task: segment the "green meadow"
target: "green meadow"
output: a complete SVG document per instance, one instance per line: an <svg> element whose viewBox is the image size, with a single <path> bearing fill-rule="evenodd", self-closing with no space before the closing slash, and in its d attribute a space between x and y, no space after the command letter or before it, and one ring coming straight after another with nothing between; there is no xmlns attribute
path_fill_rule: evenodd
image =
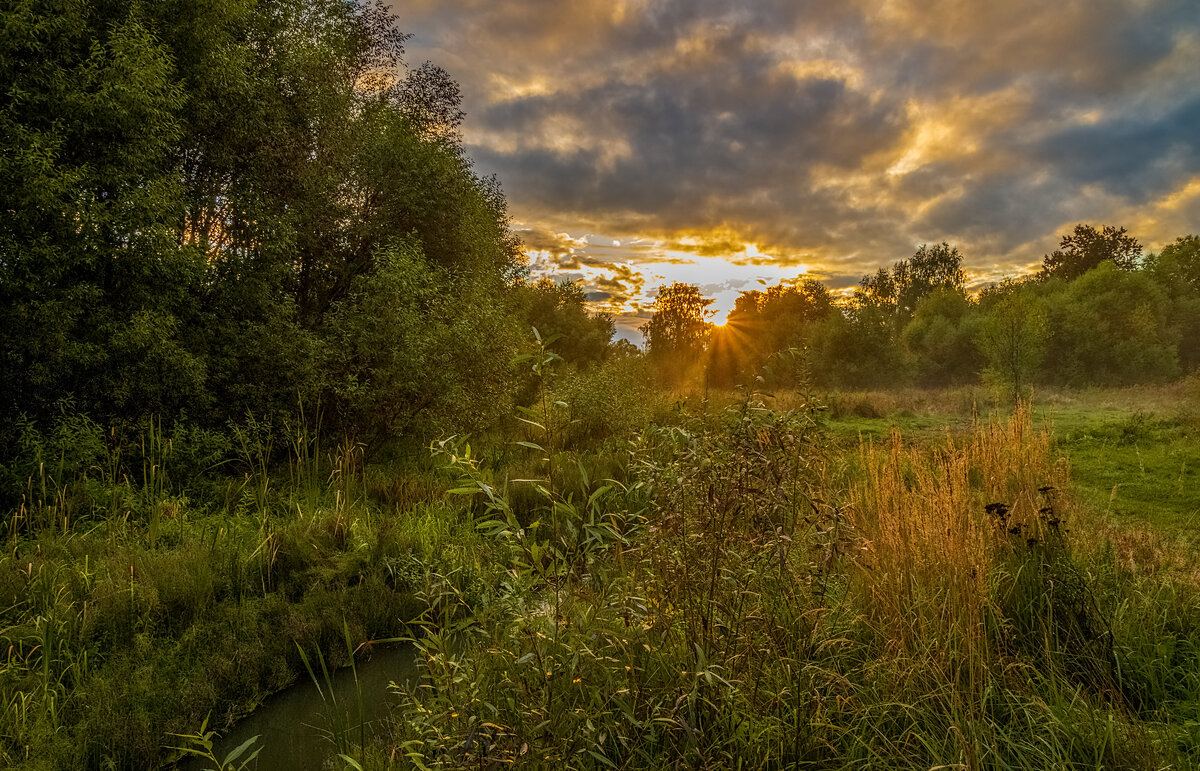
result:
<svg viewBox="0 0 1200 771"><path fill-rule="evenodd" d="M391 3L341 0L21 0L0 5L0 625L0 767L16 771L501 769L1183 770L1200 767L1200 236L1182 236L1148 251L1124 226L1077 223L1036 271L982 287L966 271L993 258L930 242L848 288L807 275L740 292L722 325L701 286L673 282L639 307L643 346L616 337L622 280L557 281L529 261L554 240L513 220L500 180L475 168L460 84L434 63L407 63L408 35Z"/></svg>
<svg viewBox="0 0 1200 771"><path fill-rule="evenodd" d="M81 418L26 437L41 468L0 565L4 581L3 733L9 765L19 768L150 767L200 752L213 768L237 768L262 742L229 761L206 747L276 690L322 686L334 671L402 639L412 646L418 673L368 697L385 703L384 716L364 732L344 705L324 704L327 763L336 768L527 766L829 768L1190 768L1197 762L1200 638L1194 499L1185 466L1198 451L1184 389L1056 393L1012 409L967 392L855 392L818 396L715 393L656 397L631 435L583 436L548 367L543 398L504 434L439 439L426 454L370 458L299 428L282 464L266 463L263 446L247 441L228 465L188 481L181 469L199 437L149 435L145 477L105 478L103 457L70 458L104 446L100 429Z"/></svg>

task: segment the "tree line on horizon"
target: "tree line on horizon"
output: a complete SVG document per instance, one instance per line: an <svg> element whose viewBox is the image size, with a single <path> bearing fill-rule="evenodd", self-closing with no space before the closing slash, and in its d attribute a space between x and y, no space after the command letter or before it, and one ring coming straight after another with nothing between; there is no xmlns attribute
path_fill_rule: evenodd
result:
<svg viewBox="0 0 1200 771"><path fill-rule="evenodd" d="M941 387L986 382L1021 392L1033 383L1059 386L1124 385L1168 381L1200 366L1200 237L1182 236L1157 253L1147 254L1124 227L1079 225L1062 237L1059 248L1044 257L1041 271L1019 278L1007 279L973 294L967 290L960 251L947 243L922 245L913 256L863 277L851 296L840 299L818 280L805 279L740 293L723 327L709 323L711 302L696 286L678 283L660 289L651 320L642 328L649 357L667 374L689 372L714 387L730 387L762 377L771 386L794 386L806 380L827 387L870 388L905 386Z"/></svg>
<svg viewBox="0 0 1200 771"><path fill-rule="evenodd" d="M253 0L69 2L29 0L0 12L0 87L9 99L0 119L0 434L0 477L25 478L13 459L25 431L75 413L114 430L132 430L152 418L218 432L250 416L280 425L305 410L320 411L325 428L375 448L397 438L488 428L530 399L534 385L513 361L537 331L572 374L564 384L597 422L618 414L617 395L643 386L646 366L677 374L702 368L709 383L724 388L763 375L775 386L810 381L831 387L942 386L988 377L1068 385L1133 383L1169 379L1200 364L1200 255L1193 235L1147 257L1122 228L1078 226L1046 260L1043 274L968 295L958 250L946 244L922 246L912 257L864 278L851 300L838 300L819 282L805 281L742 294L720 333L707 324L707 301L694 286L665 287L646 330L648 357L613 336L613 318L589 312L582 287L530 278L497 181L477 174L461 140L462 106L458 84L432 63L409 67L396 17L383 2Z"/></svg>

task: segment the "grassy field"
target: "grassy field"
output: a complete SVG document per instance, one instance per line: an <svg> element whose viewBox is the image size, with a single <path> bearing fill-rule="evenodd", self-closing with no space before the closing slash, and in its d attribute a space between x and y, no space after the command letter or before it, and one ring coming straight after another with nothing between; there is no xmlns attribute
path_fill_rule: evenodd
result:
<svg viewBox="0 0 1200 771"><path fill-rule="evenodd" d="M1190 451L1187 417L1173 394L1156 392L1157 404L1141 393L1059 394L1019 410L985 407L971 393L851 394L825 399L827 411L792 395L758 406L726 396L692 405L674 425L652 428L635 447L625 482L640 494L620 505L623 539L595 549L582 564L557 556L536 560L522 534L509 569L527 583L498 597L477 623L478 642L452 653L440 639L423 646L426 676L400 713L391 738L363 753L382 766L399 747L427 767L471 767L490 762L545 767L1191 769L1200 761L1200 612L1197 563L1188 528L1189 499L1158 490L1132 519L1096 497L1093 479L1122 474L1125 447L1135 457L1159 437L1140 414L1156 405L1177 449ZM1082 486L1071 481L1076 465L1085 467Z"/></svg>
<svg viewBox="0 0 1200 771"><path fill-rule="evenodd" d="M1200 765L1200 575L1193 470L1200 461L1191 383L1161 389L1047 394L1016 410L992 403L983 391L869 393L748 399L731 394L661 401L638 433L581 441L567 407L547 398L511 435L440 440L431 456L383 455L368 463L352 443L327 446L302 431L276 456L246 429L222 473L184 474L185 464L210 440L180 435L142 445L145 474L124 480L104 476L104 453L72 466L69 453L104 447L81 422L29 437L30 446L58 465L30 481L30 505L12 513L6 554L0 559L0 636L9 652L0 668L0 758L15 769L146 768L174 760L175 735L196 732L206 715L218 731L274 690L305 676L304 659L346 663L348 652L380 638L413 637L422 675L412 689L397 688L391 726L365 747L335 736L348 768L615 767L746 768L1185 769Z"/></svg>
<svg viewBox="0 0 1200 771"><path fill-rule="evenodd" d="M1194 381L1165 387L1036 394L1031 410L1034 424L1046 427L1053 437L1055 451L1070 463L1073 492L1095 510L1188 537L1200 536L1200 425L1200 391ZM996 405L984 389L938 392L838 394L828 400L833 404L826 426L839 442L883 441L895 427L909 440L918 443L935 443L970 430L974 420L1009 411Z"/></svg>

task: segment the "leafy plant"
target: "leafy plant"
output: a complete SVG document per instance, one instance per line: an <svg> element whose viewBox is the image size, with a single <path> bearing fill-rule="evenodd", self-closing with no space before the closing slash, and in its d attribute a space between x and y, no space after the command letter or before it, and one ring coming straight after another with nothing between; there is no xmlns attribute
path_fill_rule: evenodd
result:
<svg viewBox="0 0 1200 771"><path fill-rule="evenodd" d="M261 751L261 747L255 748L249 755L245 755L257 743L259 736L252 737L226 754L225 758L219 759L214 755L214 742L215 732L207 729L208 719L207 716L195 734L173 734L186 742L185 746L167 747L180 752L186 756L197 757L215 764L204 771L243 771L250 767Z"/></svg>

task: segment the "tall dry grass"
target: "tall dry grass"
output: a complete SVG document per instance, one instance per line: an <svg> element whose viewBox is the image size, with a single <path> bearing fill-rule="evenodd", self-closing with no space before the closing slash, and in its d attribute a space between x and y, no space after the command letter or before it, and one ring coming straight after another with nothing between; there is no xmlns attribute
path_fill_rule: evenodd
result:
<svg viewBox="0 0 1200 771"><path fill-rule="evenodd" d="M976 730L990 723L979 715L1003 665L995 643L995 620L1002 617L994 584L1005 572L1001 564L1012 552L1046 536L1046 498L1066 483L1067 469L1053 459L1050 432L1033 427L1029 405L1022 404L1009 417L977 421L971 432L934 447L906 445L897 429L885 444L862 443L857 454L858 472L848 491L848 516L859 538L849 574L847 598L874 633L881 662L894 671L910 671L915 687L943 704L967 765L974 768L985 738Z"/></svg>

